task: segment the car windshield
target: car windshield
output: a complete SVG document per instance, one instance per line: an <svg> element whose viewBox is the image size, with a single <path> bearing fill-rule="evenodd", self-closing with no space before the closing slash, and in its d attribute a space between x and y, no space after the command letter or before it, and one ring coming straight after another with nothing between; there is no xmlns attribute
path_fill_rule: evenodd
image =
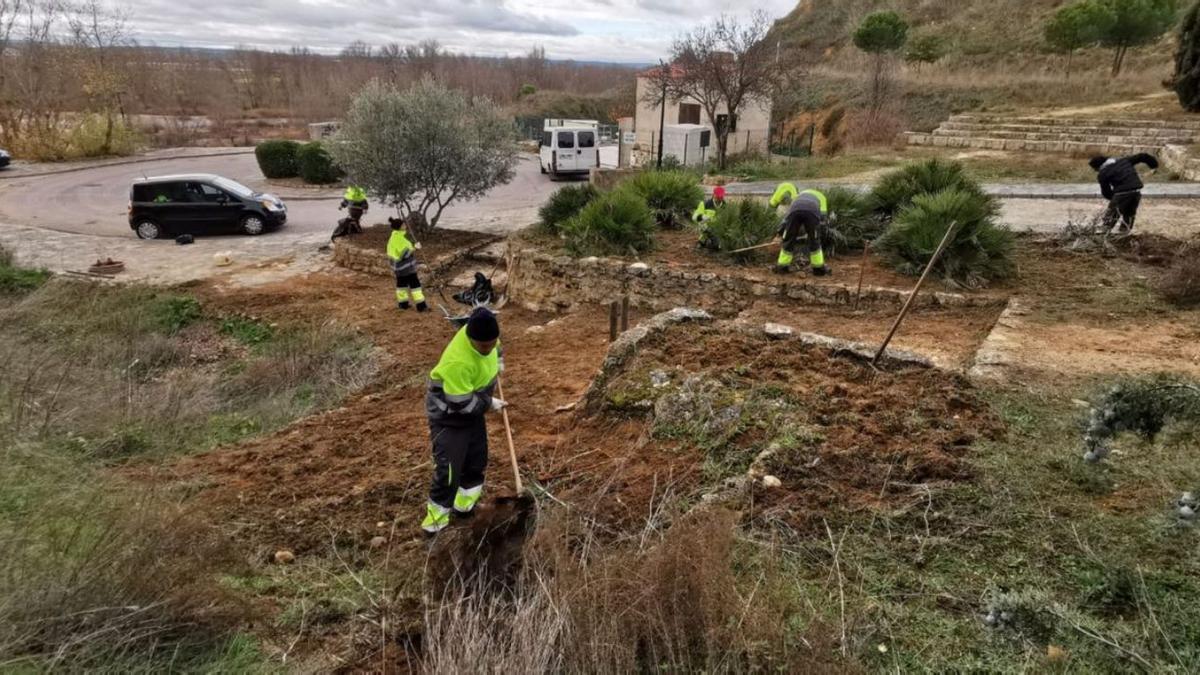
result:
<svg viewBox="0 0 1200 675"><path fill-rule="evenodd" d="M245 198L251 197L255 194L253 190L235 181L221 177L217 177L211 180L212 184L236 195Z"/></svg>

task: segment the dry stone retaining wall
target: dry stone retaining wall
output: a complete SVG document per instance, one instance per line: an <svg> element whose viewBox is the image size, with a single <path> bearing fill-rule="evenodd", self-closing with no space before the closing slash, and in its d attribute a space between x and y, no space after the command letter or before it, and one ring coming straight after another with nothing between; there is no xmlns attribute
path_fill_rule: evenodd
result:
<svg viewBox="0 0 1200 675"><path fill-rule="evenodd" d="M507 298L535 311L566 311L581 305L605 304L627 295L633 307L657 312L683 306L701 308L719 315L731 315L743 309L748 298L778 298L804 304L840 306L854 303L855 286L816 282L806 277L760 277L747 272L722 273L691 271L604 258L592 257L577 259L509 245ZM940 292L927 292L918 297L916 305L924 307L1002 306L1005 299L991 295L968 295ZM865 305L900 307L909 295L907 290L879 287L864 287L860 302Z"/></svg>

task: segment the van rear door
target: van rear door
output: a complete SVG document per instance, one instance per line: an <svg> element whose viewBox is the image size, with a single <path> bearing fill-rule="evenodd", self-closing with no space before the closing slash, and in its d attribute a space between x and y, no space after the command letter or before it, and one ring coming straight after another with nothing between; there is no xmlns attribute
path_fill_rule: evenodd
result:
<svg viewBox="0 0 1200 675"><path fill-rule="evenodd" d="M579 131L577 134L577 146L578 168L581 170L599 166L598 157L598 149L596 143L596 133L593 131Z"/></svg>
<svg viewBox="0 0 1200 675"><path fill-rule="evenodd" d="M579 170L578 155L578 150L576 146L576 135L574 130L560 130L555 131L556 141L555 151L557 159L556 172L561 173L575 172Z"/></svg>

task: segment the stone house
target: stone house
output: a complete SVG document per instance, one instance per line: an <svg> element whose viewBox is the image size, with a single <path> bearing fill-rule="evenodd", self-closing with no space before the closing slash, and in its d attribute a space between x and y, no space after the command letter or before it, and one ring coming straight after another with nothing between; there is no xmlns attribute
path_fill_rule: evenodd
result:
<svg viewBox="0 0 1200 675"><path fill-rule="evenodd" d="M731 124L728 148L729 155L750 151L765 153L768 148L772 108L770 101L751 100L743 102ZM662 105L654 102L647 102L647 93L656 87L653 77L658 71L658 67L638 73L636 85L637 106L634 121L637 149L649 153L654 153L659 129ZM713 127L701 103L693 99L686 99L676 102L667 98L665 124L697 124ZM727 110L718 111L716 123L720 125L729 122ZM716 142L714 137L713 146L715 151Z"/></svg>

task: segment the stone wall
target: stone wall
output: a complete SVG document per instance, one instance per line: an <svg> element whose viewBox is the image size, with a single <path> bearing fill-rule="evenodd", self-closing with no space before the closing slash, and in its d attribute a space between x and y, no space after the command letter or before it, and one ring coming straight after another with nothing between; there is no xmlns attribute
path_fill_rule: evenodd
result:
<svg viewBox="0 0 1200 675"><path fill-rule="evenodd" d="M638 174L640 170L632 169L592 168L590 172L589 180L592 185L601 190L610 190L632 177Z"/></svg>
<svg viewBox="0 0 1200 675"><path fill-rule="evenodd" d="M1165 169L1179 175L1183 180L1192 181L1200 181L1200 158L1193 157L1186 146L1178 145L1167 145L1163 150L1160 158Z"/></svg>
<svg viewBox="0 0 1200 675"><path fill-rule="evenodd" d="M537 250L509 244L508 260L508 299L535 311L557 310L564 311L583 305L607 304L628 294L633 307L658 312L677 307L700 308L722 316L732 315L744 307L747 298L776 298L806 304L839 306L853 304L856 287L801 276L781 277L758 275L748 271L727 273L699 272L593 257L577 259L565 256L554 256ZM1005 298L995 295L970 295L927 291L916 299L919 307L954 306L1003 306ZM900 307L908 296L908 290L864 286L860 303L867 306Z"/></svg>

